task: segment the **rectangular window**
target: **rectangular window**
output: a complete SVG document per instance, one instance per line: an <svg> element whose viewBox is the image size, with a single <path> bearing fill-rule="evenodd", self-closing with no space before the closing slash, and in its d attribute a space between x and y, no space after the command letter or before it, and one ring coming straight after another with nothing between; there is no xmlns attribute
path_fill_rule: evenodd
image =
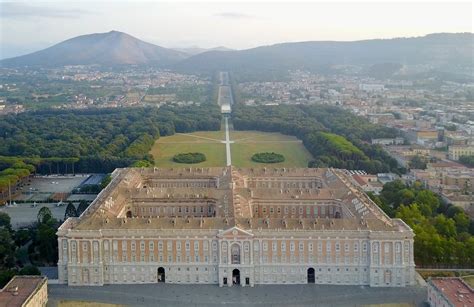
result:
<svg viewBox="0 0 474 307"><path fill-rule="evenodd" d="M140 249L141 251L145 251L145 243L146 242L142 241L140 243Z"/></svg>
<svg viewBox="0 0 474 307"><path fill-rule="evenodd" d="M167 241L167 251L172 251L172 241Z"/></svg>
<svg viewBox="0 0 474 307"><path fill-rule="evenodd" d="M286 252L286 244L287 243L283 242L281 244L281 250L282 252Z"/></svg>
<svg viewBox="0 0 474 307"><path fill-rule="evenodd" d="M177 251L181 251L181 243L182 242L178 241L176 243L176 249Z"/></svg>
<svg viewBox="0 0 474 307"><path fill-rule="evenodd" d="M295 243L294 242L290 242L290 250L291 252L295 251Z"/></svg>
<svg viewBox="0 0 474 307"><path fill-rule="evenodd" d="M155 242L151 241L149 243L149 249L150 251L154 251L154 243Z"/></svg>
<svg viewBox="0 0 474 307"><path fill-rule="evenodd" d="M308 245L308 249L311 253L313 250L313 243L309 243Z"/></svg>
<svg viewBox="0 0 474 307"><path fill-rule="evenodd" d="M331 244L332 243L328 242L326 244L326 250L327 252L331 252Z"/></svg>
<svg viewBox="0 0 474 307"><path fill-rule="evenodd" d="M198 241L194 241L194 250L197 251L199 250L199 242Z"/></svg>
<svg viewBox="0 0 474 307"><path fill-rule="evenodd" d="M277 251L277 243L276 242L272 242L272 251Z"/></svg>
<svg viewBox="0 0 474 307"><path fill-rule="evenodd" d="M268 250L268 243L267 242L263 242L263 250L266 251Z"/></svg>
<svg viewBox="0 0 474 307"><path fill-rule="evenodd" d="M357 252L358 252L358 243L356 243L358 242L354 243L354 251Z"/></svg>
<svg viewBox="0 0 474 307"><path fill-rule="evenodd" d="M204 241L203 243L203 247L204 251L208 251L209 246L208 241Z"/></svg>
<svg viewBox="0 0 474 307"><path fill-rule="evenodd" d="M191 242L187 241L185 243L185 249L186 251L190 251L190 243Z"/></svg>
<svg viewBox="0 0 474 307"><path fill-rule="evenodd" d="M135 241L132 241L131 244L131 250L134 251L136 250L136 245Z"/></svg>
<svg viewBox="0 0 474 307"><path fill-rule="evenodd" d="M304 244L305 243L301 242L299 244L299 250L300 252L304 251Z"/></svg>

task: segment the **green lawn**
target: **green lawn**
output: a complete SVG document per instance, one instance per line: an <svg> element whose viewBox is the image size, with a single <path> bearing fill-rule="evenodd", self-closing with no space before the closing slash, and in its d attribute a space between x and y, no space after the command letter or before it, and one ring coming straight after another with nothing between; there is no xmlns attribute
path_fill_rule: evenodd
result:
<svg viewBox="0 0 474 307"><path fill-rule="evenodd" d="M235 142L231 145L232 165L239 167L261 167L265 166L288 167L306 167L311 158L311 154L306 150L301 141L294 137L275 133L269 133L254 131L230 131L230 139ZM156 166L161 167L212 166L226 166L225 145L219 141L224 140L225 134L223 130L220 131L204 131L185 134L178 134L166 137L161 137L152 148L151 153L154 157ZM194 164L182 164L173 162L172 158L175 154L187 152L200 152L205 154L207 159L205 162ZM269 164L257 163L252 161L251 156L258 152L275 152L285 155L285 161L281 163Z"/></svg>
<svg viewBox="0 0 474 307"><path fill-rule="evenodd" d="M312 158L311 154L306 149L303 145L302 142L295 137L281 134L279 133L270 133L254 131L230 131L230 138L235 142L231 146L232 164L239 167L261 167L265 166L286 167L307 167L309 162ZM274 152L284 155L286 161L279 163L274 163L270 164L258 163L251 160L252 155L260 152Z"/></svg>
<svg viewBox="0 0 474 307"><path fill-rule="evenodd" d="M155 160L155 165L158 167L168 167L205 166L226 166L225 145L219 141L224 138L224 131L205 131L186 134L176 134L172 136L164 137L159 138L153 147L151 153ZM206 161L195 164L183 164L172 161L173 155L180 153L186 153L188 152L200 152L206 155Z"/></svg>

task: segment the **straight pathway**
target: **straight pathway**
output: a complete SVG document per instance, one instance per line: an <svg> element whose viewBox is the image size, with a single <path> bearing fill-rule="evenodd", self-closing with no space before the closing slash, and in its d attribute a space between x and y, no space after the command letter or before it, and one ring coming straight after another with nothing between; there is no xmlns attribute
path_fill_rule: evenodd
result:
<svg viewBox="0 0 474 307"><path fill-rule="evenodd" d="M225 120L225 136L226 138L224 144L225 142L226 148L226 159L227 163L226 164L227 166L231 166L232 163L231 158L231 154L230 145L231 143L229 133L228 117L226 115Z"/></svg>

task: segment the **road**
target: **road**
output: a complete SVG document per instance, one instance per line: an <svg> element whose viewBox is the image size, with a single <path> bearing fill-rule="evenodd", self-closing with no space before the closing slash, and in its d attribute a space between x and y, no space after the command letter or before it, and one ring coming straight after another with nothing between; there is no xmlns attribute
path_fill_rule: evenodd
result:
<svg viewBox="0 0 474 307"><path fill-rule="evenodd" d="M57 302L61 300L75 300L110 303L133 306L264 306L360 306L370 304L406 303L415 306L421 306L426 298L426 289L421 287L393 288L374 288L359 286L329 285L261 285L253 288L245 287L220 288L216 285L182 285L160 284L124 285L110 285L95 287L72 287L50 284L48 288L49 299L48 306L57 306Z"/></svg>
<svg viewBox="0 0 474 307"><path fill-rule="evenodd" d="M225 120L225 136L226 138L224 142L226 146L226 159L227 163L226 164L227 166L231 166L232 164L231 157L231 153L230 144L233 143L230 139L229 132L229 127L228 118L226 115Z"/></svg>

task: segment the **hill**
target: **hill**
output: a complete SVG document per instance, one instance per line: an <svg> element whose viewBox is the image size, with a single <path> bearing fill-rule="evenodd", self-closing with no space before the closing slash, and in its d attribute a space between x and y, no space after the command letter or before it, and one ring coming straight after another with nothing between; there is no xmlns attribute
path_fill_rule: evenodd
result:
<svg viewBox="0 0 474 307"><path fill-rule="evenodd" d="M105 33L100 33L78 36L62 42L43 50L22 56L6 59L0 61L0 66L52 66L75 65L89 65L93 64L106 65L141 64L147 64L168 65L184 59L187 55L185 53L151 44L138 39L128 34L116 31L112 31Z"/></svg>
<svg viewBox="0 0 474 307"><path fill-rule="evenodd" d="M183 48L173 48L173 49L187 54L191 56L206 52L213 51L231 51L234 50L223 46L213 47L215 48L211 48L205 49L207 48L202 48L195 46L191 46L193 47Z"/></svg>
<svg viewBox="0 0 474 307"><path fill-rule="evenodd" d="M176 64L176 68L187 71L206 71L227 70L235 72L249 72L300 69L324 71L331 70L338 66L353 65L369 68L373 65L382 64L389 64L388 67L397 67L419 65L425 69L455 72L461 71L472 74L472 61L474 46L474 35L470 33L448 34L442 33L411 38L379 39L347 42L327 41L315 41L278 44L237 51L211 51L195 55Z"/></svg>

